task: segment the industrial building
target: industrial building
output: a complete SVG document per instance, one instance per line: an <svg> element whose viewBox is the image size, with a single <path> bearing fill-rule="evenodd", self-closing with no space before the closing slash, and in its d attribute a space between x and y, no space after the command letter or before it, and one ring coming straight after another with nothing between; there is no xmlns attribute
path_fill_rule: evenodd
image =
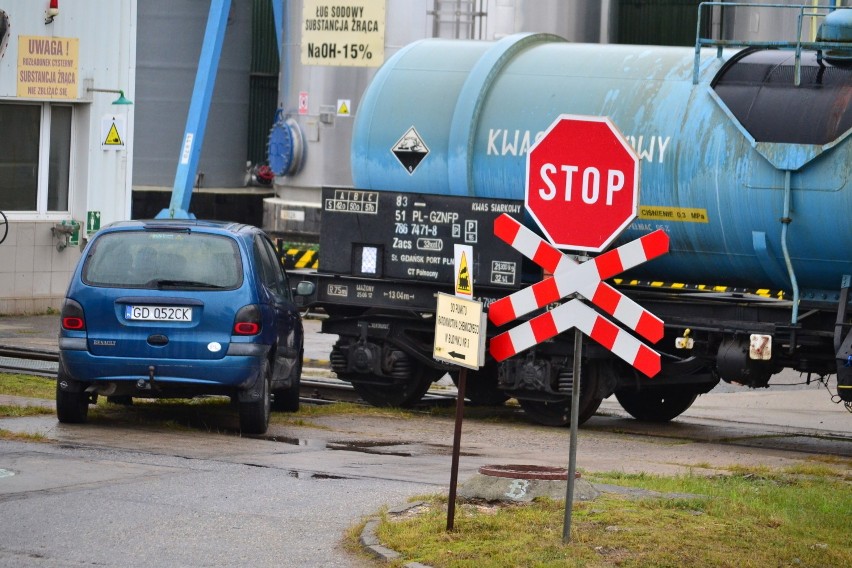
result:
<svg viewBox="0 0 852 568"><path fill-rule="evenodd" d="M350 150L353 123L363 92L382 63L410 42L431 37L492 41L517 32L549 32L574 42L689 45L695 38L697 0L357 0L112 0L0 0L0 209L8 219L0 233L0 299L0 314L39 313L59 309L70 275L90 235L109 222L133 218L149 218L171 209L182 159L190 147L201 154L188 182L194 216L250 222L288 239L311 241L318 232L321 187L351 185ZM759 8L727 8L719 5L705 23L714 37L736 36L770 40L796 33ZM203 135L194 140L186 134L209 22L216 16L224 17L224 37L213 75L215 82ZM810 39L816 29L802 31Z"/></svg>

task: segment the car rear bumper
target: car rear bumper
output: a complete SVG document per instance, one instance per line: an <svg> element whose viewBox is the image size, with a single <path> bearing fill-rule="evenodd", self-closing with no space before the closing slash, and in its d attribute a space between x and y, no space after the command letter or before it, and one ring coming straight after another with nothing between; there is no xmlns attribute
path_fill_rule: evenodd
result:
<svg viewBox="0 0 852 568"><path fill-rule="evenodd" d="M154 381L163 386L193 387L202 394L206 385L214 392L220 387L243 389L251 387L255 382L260 372L262 364L268 350L266 346L256 346L244 355L227 355L217 360L169 359L95 356L85 350L61 348L60 353L60 363L66 378L85 383L135 382L142 380L148 380L153 376Z"/></svg>

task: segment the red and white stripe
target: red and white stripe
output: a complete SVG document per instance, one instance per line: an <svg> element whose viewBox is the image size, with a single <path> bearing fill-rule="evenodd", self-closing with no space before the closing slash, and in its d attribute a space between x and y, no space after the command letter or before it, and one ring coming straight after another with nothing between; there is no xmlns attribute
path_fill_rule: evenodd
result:
<svg viewBox="0 0 852 568"><path fill-rule="evenodd" d="M661 365L660 354L645 345L632 335L614 324L578 299L574 299L515 327L511 330L495 337L490 341L489 350L496 361L500 362L573 327L577 328L584 333L647 376L652 377L660 371Z"/></svg>
<svg viewBox="0 0 852 568"><path fill-rule="evenodd" d="M496 325L503 325L531 312L544 307L574 293L578 293L650 341L655 342L663 337L664 330L662 321L603 281L639 264L668 252L669 242L667 234L661 229L605 253L584 263L578 263L551 245L510 216L503 214L495 220L495 234L514 248L554 275L536 284L514 293L491 304L488 313L490 321Z"/></svg>

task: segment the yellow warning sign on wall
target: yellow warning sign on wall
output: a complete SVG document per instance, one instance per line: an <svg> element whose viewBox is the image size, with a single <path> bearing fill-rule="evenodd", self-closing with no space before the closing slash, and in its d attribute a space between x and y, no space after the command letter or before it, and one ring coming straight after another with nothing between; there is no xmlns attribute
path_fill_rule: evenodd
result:
<svg viewBox="0 0 852 568"><path fill-rule="evenodd" d="M39 36L18 36L17 83L17 96L21 98L40 99L76 99L78 95L79 38Z"/></svg>
<svg viewBox="0 0 852 568"><path fill-rule="evenodd" d="M351 99L338 99L337 106L337 116L351 116Z"/></svg>
<svg viewBox="0 0 852 568"><path fill-rule="evenodd" d="M126 121L124 116L118 115L103 115L101 122L101 145L103 149L123 149L125 146L126 132Z"/></svg>
<svg viewBox="0 0 852 568"><path fill-rule="evenodd" d="M105 145L122 145L123 143L121 138L118 132L116 125L113 123L110 128L105 141L104 142Z"/></svg>

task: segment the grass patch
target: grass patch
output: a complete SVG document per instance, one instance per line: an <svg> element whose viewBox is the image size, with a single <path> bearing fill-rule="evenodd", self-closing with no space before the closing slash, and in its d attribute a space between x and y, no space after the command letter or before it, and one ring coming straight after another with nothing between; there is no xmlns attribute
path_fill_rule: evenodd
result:
<svg viewBox="0 0 852 568"><path fill-rule="evenodd" d="M55 412L53 408L27 405L23 406L13 405L4 405L0 404L0 418L21 417L42 415L51 414Z"/></svg>
<svg viewBox="0 0 852 568"><path fill-rule="evenodd" d="M55 399L56 379L23 374L0 373L0 394L6 395L48 399Z"/></svg>
<svg viewBox="0 0 852 568"><path fill-rule="evenodd" d="M0 439L10 441L35 442L50 442L51 440L47 439L44 435L36 433L17 433L2 429L0 429Z"/></svg>
<svg viewBox="0 0 852 568"><path fill-rule="evenodd" d="M443 495L427 497L428 507L418 515L396 518L382 512L378 535L382 543L404 556L393 567L416 561L436 567L597 566L643 567L720 566L852 566L852 548L847 537L849 514L852 509L852 486L848 480L849 462L834 468L815 463L804 471L737 468L726 476L686 475L669 478L646 474L587 474L585 479L670 493L689 493L703 495L707 498L634 498L606 493L594 501L575 503L570 544L562 544L564 505L562 501L540 500L528 505L501 505L462 503L456 507L455 532L446 533L446 499Z"/></svg>
<svg viewBox="0 0 852 568"><path fill-rule="evenodd" d="M221 432L238 430L238 410L228 397L199 397L192 399L155 399L135 398L131 406L109 404L102 395L97 404L89 409L89 420L107 423L141 424L163 426L174 429L199 430ZM325 416L355 415L402 419L414 416L416 412L399 409L374 407L343 402L324 405L302 404L297 413L273 412L270 419L270 425L290 425L322 429L324 427L311 420ZM51 400L55 399L56 379L16 373L0 373L0 394L7 395ZM14 417L53 413L53 409L9 405L0 407L0 417Z"/></svg>

